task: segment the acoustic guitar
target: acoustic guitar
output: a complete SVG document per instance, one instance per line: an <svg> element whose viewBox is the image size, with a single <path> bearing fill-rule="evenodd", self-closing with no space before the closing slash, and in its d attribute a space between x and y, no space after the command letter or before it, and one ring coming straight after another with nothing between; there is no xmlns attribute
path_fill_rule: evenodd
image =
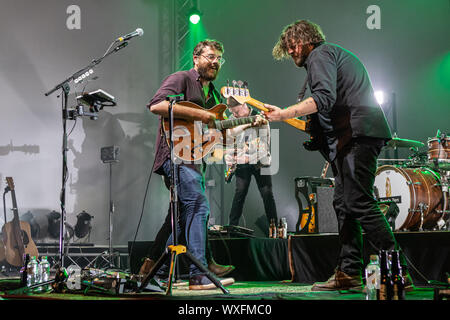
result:
<svg viewBox="0 0 450 320"><path fill-rule="evenodd" d="M201 160L215 150L217 146L225 146L234 144L235 138L226 135L226 130L237 126L254 122L258 116L252 116L233 119L224 119L224 112L227 107L225 104L219 104L210 109L205 109L194 103L186 101L181 101L174 105L174 109L176 109L176 105L180 105L192 108L200 109L214 114L216 119L215 124L215 128L211 128L199 121L194 122L182 119L174 119L173 128L174 152L174 156L179 159L186 162L195 162ZM164 118L162 124L166 139L170 148L169 119Z"/></svg>
<svg viewBox="0 0 450 320"><path fill-rule="evenodd" d="M29 223L24 221L19 221L18 209L16 200L14 183L12 177L6 177L7 184L11 192L12 203L14 216L12 221L5 223L2 229L3 241L5 248L5 256L6 260L10 265L18 267L23 266L25 254L29 254L31 258L33 256L38 257L38 251L36 246L31 237L31 229Z"/></svg>

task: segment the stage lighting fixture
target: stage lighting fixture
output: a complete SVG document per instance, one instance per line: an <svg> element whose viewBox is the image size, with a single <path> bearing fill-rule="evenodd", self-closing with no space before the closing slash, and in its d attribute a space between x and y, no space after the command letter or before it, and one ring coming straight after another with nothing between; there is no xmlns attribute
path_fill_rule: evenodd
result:
<svg viewBox="0 0 450 320"><path fill-rule="evenodd" d="M59 220L61 215L59 212L53 211L47 215L48 221L48 231L49 235L53 238L57 238L59 237L60 229L60 224Z"/></svg>
<svg viewBox="0 0 450 320"><path fill-rule="evenodd" d="M53 211L47 215L48 223L48 234L49 234L51 238L59 238L60 232L60 223L61 215L59 212ZM71 239L73 237L74 233L73 227L71 226L67 223L65 223L65 231L64 240L67 241Z"/></svg>
<svg viewBox="0 0 450 320"><path fill-rule="evenodd" d="M190 10L189 15L189 21L193 24L198 24L200 22L201 18L201 13L198 9L194 8Z"/></svg>
<svg viewBox="0 0 450 320"><path fill-rule="evenodd" d="M75 226L75 234L78 238L82 238L89 234L90 234L92 227L90 222L93 217L93 216L88 213L84 211L83 211L77 215L77 222Z"/></svg>
<svg viewBox="0 0 450 320"><path fill-rule="evenodd" d="M376 91L375 93L375 97L377 101L380 105L383 105L384 103L384 92L382 91Z"/></svg>

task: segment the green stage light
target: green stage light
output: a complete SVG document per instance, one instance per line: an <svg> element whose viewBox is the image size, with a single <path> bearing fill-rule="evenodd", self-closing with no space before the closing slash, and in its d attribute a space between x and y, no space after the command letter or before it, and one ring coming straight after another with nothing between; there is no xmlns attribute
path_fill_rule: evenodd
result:
<svg viewBox="0 0 450 320"><path fill-rule="evenodd" d="M191 13L189 17L189 21L193 24L197 24L200 20L201 18L199 13Z"/></svg>

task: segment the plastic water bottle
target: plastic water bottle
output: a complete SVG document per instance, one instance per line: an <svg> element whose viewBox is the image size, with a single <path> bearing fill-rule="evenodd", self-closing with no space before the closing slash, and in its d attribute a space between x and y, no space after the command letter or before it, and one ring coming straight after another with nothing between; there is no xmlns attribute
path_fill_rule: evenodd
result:
<svg viewBox="0 0 450 320"><path fill-rule="evenodd" d="M27 265L27 287L29 287L39 282L40 281L39 272L39 265L36 256L33 256Z"/></svg>
<svg viewBox="0 0 450 320"><path fill-rule="evenodd" d="M380 287L380 269L379 260L377 255L370 255L370 262L367 266L365 270L366 284L366 300L377 300L377 293Z"/></svg>
<svg viewBox="0 0 450 320"><path fill-rule="evenodd" d="M40 263L39 264L39 268L40 282L45 282L49 281L50 275L50 264L47 259L47 256L43 256ZM49 284L39 287L39 291L47 292L50 288L50 285Z"/></svg>

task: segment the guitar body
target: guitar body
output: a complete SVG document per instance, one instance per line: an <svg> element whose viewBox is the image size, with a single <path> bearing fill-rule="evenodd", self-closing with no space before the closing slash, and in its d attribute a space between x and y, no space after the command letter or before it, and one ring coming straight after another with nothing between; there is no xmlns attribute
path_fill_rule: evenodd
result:
<svg viewBox="0 0 450 320"><path fill-rule="evenodd" d="M15 193L14 183L12 177L5 177L11 193L14 217L11 221L5 224L2 228L3 239L5 251L5 259L10 265L18 267L23 266L24 260L24 255L27 254L38 257L38 251L36 246L31 237L31 229L29 223L24 221L20 221L19 219L17 203Z"/></svg>
<svg viewBox="0 0 450 320"><path fill-rule="evenodd" d="M308 115L307 117L306 115L308 125L309 125L310 140L304 142L303 145L306 150L311 151L315 151L319 150L324 146L325 142L320 126L318 122L317 115Z"/></svg>
<svg viewBox="0 0 450 320"><path fill-rule="evenodd" d="M14 220L5 224L2 229L4 239L3 240L4 244L5 258L10 265L18 267L23 265L23 254L30 254L30 257L34 256L38 257L39 255L38 250L34 242L31 237L31 228L28 222L23 221L19 221L20 235L22 241L17 241L16 238L16 226ZM20 242L22 242L23 246L23 253L20 249Z"/></svg>
<svg viewBox="0 0 450 320"><path fill-rule="evenodd" d="M5 248L4 243L2 239L0 239L0 263L4 262L6 258L5 252Z"/></svg>
<svg viewBox="0 0 450 320"><path fill-rule="evenodd" d="M247 123L251 123L255 117L250 117L232 120L226 120L224 117L224 112L228 107L224 104L219 104L210 109L205 109L194 103L184 101L176 103L191 108L203 110L215 114L216 122L227 123L223 130L214 129L208 129L206 125L199 121L194 122L182 119L178 119L174 118L173 129L174 151L175 157L183 161L190 162L195 162L201 160L206 156L212 153L217 146L226 146L234 144L234 140L231 136L227 138L226 129L235 126ZM162 123L167 143L170 148L170 126L169 119L164 118Z"/></svg>

